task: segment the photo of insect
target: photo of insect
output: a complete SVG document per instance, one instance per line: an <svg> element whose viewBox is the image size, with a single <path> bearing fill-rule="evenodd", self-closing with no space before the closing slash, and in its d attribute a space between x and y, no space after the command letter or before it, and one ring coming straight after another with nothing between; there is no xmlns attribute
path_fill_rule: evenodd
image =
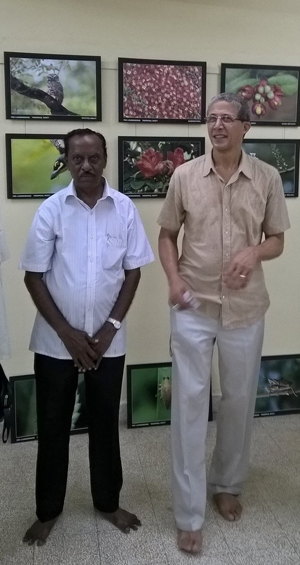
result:
<svg viewBox="0 0 300 565"><path fill-rule="evenodd" d="M274 379L268 378L268 384L265 388L269 395L280 396L288 396L292 394L293 395L297 397L299 397L298 396L292 387L287 381L282 381L284 380L279 381Z"/></svg>
<svg viewBox="0 0 300 565"><path fill-rule="evenodd" d="M165 375L162 379L160 384L158 384L158 391L159 397L164 405L166 409L169 409L171 405L171 381L170 377L166 376Z"/></svg>

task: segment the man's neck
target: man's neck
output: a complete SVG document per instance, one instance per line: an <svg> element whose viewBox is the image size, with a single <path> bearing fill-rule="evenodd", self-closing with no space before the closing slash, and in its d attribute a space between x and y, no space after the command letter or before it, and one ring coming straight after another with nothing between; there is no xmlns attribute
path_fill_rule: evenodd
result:
<svg viewBox="0 0 300 565"><path fill-rule="evenodd" d="M214 148L212 152L212 157L216 170L221 169L225 171L233 171L237 170L242 156L241 150L237 151L225 152L220 152Z"/></svg>
<svg viewBox="0 0 300 565"><path fill-rule="evenodd" d="M102 198L105 184L105 179L102 177L100 185L93 187L79 187L74 184L75 190L79 199L81 200L91 208L95 206L98 200Z"/></svg>

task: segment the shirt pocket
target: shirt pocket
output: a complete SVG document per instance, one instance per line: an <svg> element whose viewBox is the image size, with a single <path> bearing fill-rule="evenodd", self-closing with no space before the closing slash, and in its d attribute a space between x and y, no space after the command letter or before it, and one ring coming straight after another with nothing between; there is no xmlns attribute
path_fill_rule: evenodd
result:
<svg viewBox="0 0 300 565"><path fill-rule="evenodd" d="M113 235L107 234L104 239L102 246L102 263L104 269L121 270L123 267L123 259L126 253L126 247L125 242L122 238Z"/></svg>

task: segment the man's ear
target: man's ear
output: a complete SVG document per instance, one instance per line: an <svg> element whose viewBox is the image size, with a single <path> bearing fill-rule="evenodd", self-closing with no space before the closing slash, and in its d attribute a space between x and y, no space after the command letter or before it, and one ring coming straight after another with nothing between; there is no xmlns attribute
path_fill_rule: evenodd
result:
<svg viewBox="0 0 300 565"><path fill-rule="evenodd" d="M248 132L251 126L251 123L249 122L243 122L244 133L244 137L245 136L247 132Z"/></svg>

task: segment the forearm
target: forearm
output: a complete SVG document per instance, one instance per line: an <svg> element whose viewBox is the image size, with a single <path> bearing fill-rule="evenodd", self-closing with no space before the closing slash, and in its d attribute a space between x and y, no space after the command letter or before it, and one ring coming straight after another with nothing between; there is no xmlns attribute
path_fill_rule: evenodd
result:
<svg viewBox="0 0 300 565"><path fill-rule="evenodd" d="M178 270L178 253L177 238L178 234L172 234L168 231L162 228L159 236L158 247L160 260L163 268L166 274L168 281L170 285L179 277Z"/></svg>
<svg viewBox="0 0 300 565"><path fill-rule="evenodd" d="M284 247L284 233L274 235L268 236L267 235L265 240L260 245L256 246L255 250L257 255L257 261L264 261L273 259L281 255L283 251Z"/></svg>
<svg viewBox="0 0 300 565"><path fill-rule="evenodd" d="M110 317L117 319L117 320L122 321L126 314L129 309L132 302L140 280L141 274L139 268L125 271L125 278L117 299L110 313Z"/></svg>
<svg viewBox="0 0 300 565"><path fill-rule="evenodd" d="M24 280L27 288L35 305L40 313L55 331L60 336L71 327L70 326L63 316L53 300L42 278L42 273L36 273L26 272Z"/></svg>

